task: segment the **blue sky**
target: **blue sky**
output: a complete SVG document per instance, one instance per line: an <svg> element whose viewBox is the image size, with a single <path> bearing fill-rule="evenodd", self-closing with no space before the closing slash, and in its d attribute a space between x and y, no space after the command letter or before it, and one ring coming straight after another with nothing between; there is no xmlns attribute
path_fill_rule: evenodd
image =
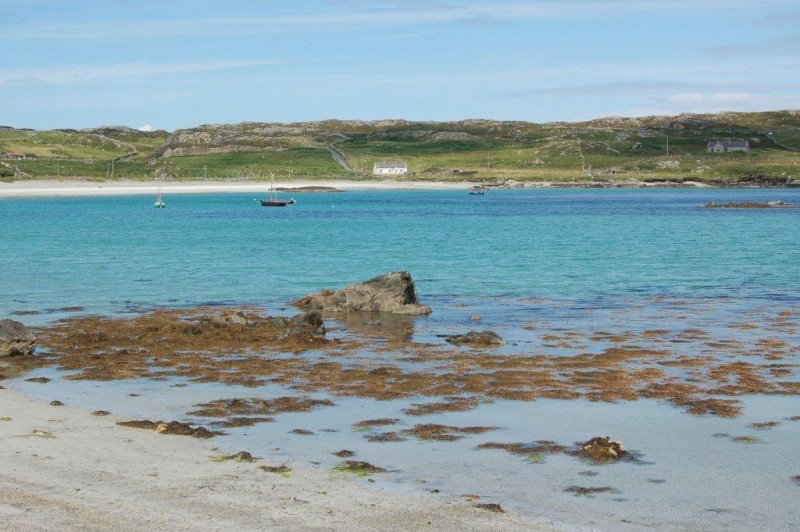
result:
<svg viewBox="0 0 800 532"><path fill-rule="evenodd" d="M541 122L586 119L612 115L633 116L729 110L800 109L800 0L540 0L403 0L225 0L0 0L0 125L37 128L81 128L112 124L172 130L207 123L398 118L441 121L480 118Z"/></svg>

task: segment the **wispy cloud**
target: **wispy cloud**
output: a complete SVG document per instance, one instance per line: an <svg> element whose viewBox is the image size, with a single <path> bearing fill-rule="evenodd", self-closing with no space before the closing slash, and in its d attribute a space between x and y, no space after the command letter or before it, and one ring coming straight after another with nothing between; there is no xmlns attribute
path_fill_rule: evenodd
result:
<svg viewBox="0 0 800 532"><path fill-rule="evenodd" d="M774 56L781 55L796 56L800 57L800 33L789 35L781 35L755 42L739 44L729 44L712 47L711 52L717 56L726 58L737 56L741 57L744 56L752 57L757 56Z"/></svg>
<svg viewBox="0 0 800 532"><path fill-rule="evenodd" d="M710 113L728 111L762 111L766 109L800 109L800 93L788 91L775 91L773 92L690 92L670 94L664 97L648 99L616 113L625 116L668 115L673 115L683 113Z"/></svg>
<svg viewBox="0 0 800 532"><path fill-rule="evenodd" d="M772 83L702 83L665 80L633 80L625 81L579 85L548 87L535 88L528 90L503 94L499 96L517 98L540 97L566 97L600 95L627 96L665 94L690 95L697 95L710 93L719 94L744 94L751 92L769 90L800 91L800 82L795 84L787 83L776 84Z"/></svg>
<svg viewBox="0 0 800 532"><path fill-rule="evenodd" d="M0 72L0 86L64 85L81 84L102 81L135 79L142 78L146 79L164 75L179 74L185 74L254 67L279 63L278 61L255 60L235 60L233 61L177 63L127 63L114 65L94 66L71 66L58 68L13 70Z"/></svg>
<svg viewBox="0 0 800 532"><path fill-rule="evenodd" d="M747 92L714 92L710 93L694 92L683 92L670 95L667 99L668 103L672 105L676 105L682 108L690 108L700 105L706 108L740 104L746 102L750 102L757 98L755 94Z"/></svg>
<svg viewBox="0 0 800 532"><path fill-rule="evenodd" d="M462 23L469 24L500 23L536 19L613 16L619 13L694 12L716 9L732 10L776 7L793 4L794 0L665 0L656 2L633 0L546 0L535 2L497 3L487 4L469 3L459 4L420 1L412 2L370 2L362 1L338 2L325 9L296 8L269 16L257 16L194 18L147 22L139 21L123 22L63 23L38 23L29 25L8 25L0 30L0 40L44 40L73 39L77 40L204 36L251 35L305 31L316 32L351 31L355 29Z"/></svg>

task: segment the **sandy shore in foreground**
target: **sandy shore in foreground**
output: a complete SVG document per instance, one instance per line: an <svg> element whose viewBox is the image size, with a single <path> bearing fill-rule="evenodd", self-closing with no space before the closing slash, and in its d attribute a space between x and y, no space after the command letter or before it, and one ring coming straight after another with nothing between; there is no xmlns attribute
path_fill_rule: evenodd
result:
<svg viewBox="0 0 800 532"><path fill-rule="evenodd" d="M69 181L20 181L11 183L0 183L0 197L52 197L85 196L141 195L155 195L158 187L156 182L125 181L103 182ZM412 190L467 189L472 183L467 183L388 181L304 181L276 182L276 188L323 187L331 187L343 190L392 190L397 189ZM228 182L199 181L187 182L162 183L161 190L165 196L179 194L206 193L247 193L268 194L270 189L270 184L266 182Z"/></svg>
<svg viewBox="0 0 800 532"><path fill-rule="evenodd" d="M215 450L216 441L158 434L153 431L116 426L116 416L95 417L85 410L68 406L53 406L8 389L0 389L0 530L312 530L558 530L557 526L471 507L467 502L447 498L419 497L368 488L352 476L289 464L293 471L289 478L259 470L258 465L281 465L265 456L253 463L213 462L208 457L238 450Z"/></svg>

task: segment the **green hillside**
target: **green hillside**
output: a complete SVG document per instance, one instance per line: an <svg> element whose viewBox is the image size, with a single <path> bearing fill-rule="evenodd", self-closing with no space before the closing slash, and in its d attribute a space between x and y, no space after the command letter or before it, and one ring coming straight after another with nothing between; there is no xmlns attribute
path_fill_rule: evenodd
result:
<svg viewBox="0 0 800 532"><path fill-rule="evenodd" d="M782 184L800 180L800 111L768 112L633 118L607 118L578 123L536 123L482 120L451 122L416 122L393 120L367 122L334 120L292 124L246 123L231 125L208 125L172 132L142 132L122 127L106 127L89 130L36 131L0 127L0 173L6 180L68 178L101 179L206 179L259 180L274 174L277 179L369 179L374 162L400 160L407 162L410 173L405 179L424 180L608 181L645 180L699 181L722 184L740 182ZM707 142L718 139L747 139L752 149L749 153L706 154Z"/></svg>

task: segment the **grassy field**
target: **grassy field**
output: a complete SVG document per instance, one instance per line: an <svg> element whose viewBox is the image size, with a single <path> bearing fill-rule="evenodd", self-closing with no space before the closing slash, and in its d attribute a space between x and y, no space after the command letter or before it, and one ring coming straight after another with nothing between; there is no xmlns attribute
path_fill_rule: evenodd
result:
<svg viewBox="0 0 800 532"><path fill-rule="evenodd" d="M573 124L563 123L541 124L479 120L446 123L393 121L365 122L330 121L294 124L243 123L235 125L205 126L173 132L141 132L127 128L103 128L82 131L64 130L43 132L0 128L0 152L25 153L26 160L0 160L0 178L9 179L87 178L92 179L215 179L262 180L273 174L279 179L362 179L370 176L374 162L400 160L407 162L411 174L404 179L427 180L494 180L543 181L664 180L726 182L764 177L774 180L800 180L800 113L794 110L758 113L724 113L712 115L682 115L678 117L608 118ZM749 153L707 154L708 141L727 138L748 139L753 150ZM344 155L353 172L339 166L328 151L331 144Z"/></svg>
<svg viewBox="0 0 800 532"><path fill-rule="evenodd" d="M160 171L163 176L179 179L199 178L218 179L269 179L271 173L284 178L292 176L300 178L330 178L343 176L344 172L332 158L327 149L313 148L296 148L277 151L230 153L222 153L173 157L159 161L152 171Z"/></svg>

